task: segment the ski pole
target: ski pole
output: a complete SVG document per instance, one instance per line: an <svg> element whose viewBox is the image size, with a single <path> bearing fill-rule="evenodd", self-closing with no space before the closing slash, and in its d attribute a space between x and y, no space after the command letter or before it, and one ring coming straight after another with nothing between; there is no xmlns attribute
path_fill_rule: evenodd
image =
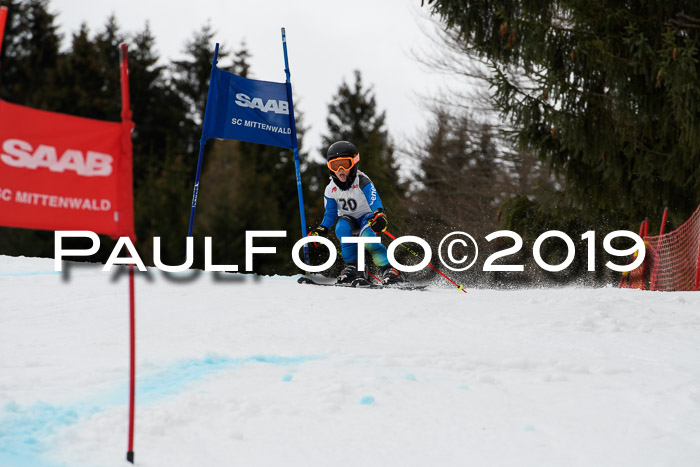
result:
<svg viewBox="0 0 700 467"><path fill-rule="evenodd" d="M380 279L375 275L368 271L369 272L367 272L369 276L370 276L374 279L381 284L382 283L381 279Z"/></svg>
<svg viewBox="0 0 700 467"><path fill-rule="evenodd" d="M429 266L443 277L457 287L457 290L460 290L467 294L467 291L463 287L463 285L457 283L451 279L430 263L428 263L428 267ZM425 259L416 252L402 243L401 246L408 250L411 254L415 256L421 260ZM388 236L393 240L396 240L396 237L388 231L384 229L384 233Z"/></svg>

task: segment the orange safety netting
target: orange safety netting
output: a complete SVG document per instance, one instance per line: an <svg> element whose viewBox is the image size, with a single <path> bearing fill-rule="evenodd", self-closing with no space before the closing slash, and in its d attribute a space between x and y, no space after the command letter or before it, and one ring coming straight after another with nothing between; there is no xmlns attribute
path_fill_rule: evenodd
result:
<svg viewBox="0 0 700 467"><path fill-rule="evenodd" d="M650 290L679 291L687 291L696 290L696 284L698 261L700 246L700 205L690 218L677 229L667 234L644 238L648 245L647 251L650 273Z"/></svg>
<svg viewBox="0 0 700 467"><path fill-rule="evenodd" d="M646 289L648 284L649 290L672 291L688 291L697 290L698 269L700 260L700 206L687 221L674 231L658 236L645 236L646 257L642 266L630 272L628 276L623 276L620 282L620 287Z"/></svg>

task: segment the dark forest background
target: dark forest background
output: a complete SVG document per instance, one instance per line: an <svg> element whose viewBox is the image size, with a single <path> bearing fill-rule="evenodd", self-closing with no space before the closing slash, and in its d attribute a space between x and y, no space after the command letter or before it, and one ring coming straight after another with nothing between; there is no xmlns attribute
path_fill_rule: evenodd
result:
<svg viewBox="0 0 700 467"><path fill-rule="evenodd" d="M599 253L596 273L585 272L586 245L580 235L589 230L597 231L597 252L602 252L602 237L611 230L626 229L636 232L643 218L650 216L652 233L658 231L663 207L670 207L669 231L685 220L700 203L700 85L699 70L700 5L691 1L538 1L422 0L435 21L434 33L426 39L427 48L417 59L462 78L472 91L429 96L424 131L407 141L395 142L385 126L386 110L379 108L373 87L356 71L350 82L340 82L329 106L322 147L311 150L321 155L333 140L352 140L361 150L361 169L372 178L388 211L389 229L396 235L417 235L427 240L435 251L442 236L456 230L468 232L480 243L479 263L467 273L450 273L467 284L529 284L578 281L605 283L617 277L602 265L611 258ZM196 163L216 32L207 24L182 41L183 59L169 62L157 54L157 42L147 25L140 31L121 31L117 17L106 18L102 28L92 31L86 25L62 38L49 0L0 0L10 10L0 60L0 98L10 102L85 117L116 121L120 119L119 43L128 43L133 117L135 218L138 251L147 264L152 264L152 237L160 236L165 264L183 263ZM244 265L245 230L286 230L289 238L266 241L278 248L278 255L259 255L255 272L262 274L298 274L288 252L301 233L292 151L241 142L210 140L206 146L195 228L195 267L203 268L204 236L213 237L214 263ZM322 192L329 174L303 144L305 128L303 108L296 109L307 225L312 229L323 217ZM547 230L563 230L576 242L577 259L565 274L550 275L533 265L531 251L535 238ZM53 233L0 227L0 254L53 257ZM524 273L480 273L487 255L512 245L512 240L484 241L486 234L501 229L515 230L525 239L525 248L504 262L526 264ZM242 43L237 48L222 44L218 67L245 77L250 71L251 51ZM542 254L552 265L567 256L562 243L552 239ZM106 260L115 241L103 237L101 253L92 260ZM430 277L429 269L416 277Z"/></svg>

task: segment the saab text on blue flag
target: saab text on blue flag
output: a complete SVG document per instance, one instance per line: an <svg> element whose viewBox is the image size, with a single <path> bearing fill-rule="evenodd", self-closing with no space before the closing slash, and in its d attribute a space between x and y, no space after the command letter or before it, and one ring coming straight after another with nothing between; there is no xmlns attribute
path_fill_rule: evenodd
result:
<svg viewBox="0 0 700 467"><path fill-rule="evenodd" d="M203 139L216 138L236 140L288 148L294 148L290 120L290 107L287 96L287 87L285 83L279 83L247 79L214 67L212 74L203 131Z"/></svg>

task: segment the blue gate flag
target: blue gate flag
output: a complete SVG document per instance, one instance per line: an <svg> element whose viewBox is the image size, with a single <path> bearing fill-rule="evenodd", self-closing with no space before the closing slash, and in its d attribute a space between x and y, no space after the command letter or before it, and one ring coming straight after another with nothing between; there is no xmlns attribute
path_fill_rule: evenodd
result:
<svg viewBox="0 0 700 467"><path fill-rule="evenodd" d="M210 82L210 92L207 102L208 110L205 114L202 136L203 140L214 138L236 140L293 149L295 145L293 140L290 115L291 107L288 101L286 84L266 81L247 79L219 69L213 66Z"/></svg>

